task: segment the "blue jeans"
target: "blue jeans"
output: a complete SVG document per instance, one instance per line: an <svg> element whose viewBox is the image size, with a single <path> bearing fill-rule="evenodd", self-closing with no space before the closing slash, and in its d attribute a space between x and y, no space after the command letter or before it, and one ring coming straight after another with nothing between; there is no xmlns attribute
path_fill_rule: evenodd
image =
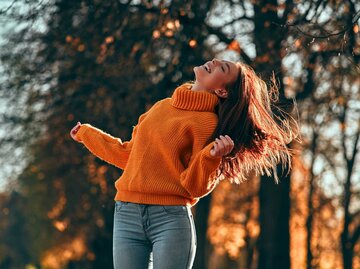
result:
<svg viewBox="0 0 360 269"><path fill-rule="evenodd" d="M144 269L148 268L161 269L187 269L192 267L196 251L196 232L192 214L190 208L186 206L175 206L149 205L118 201L115 202L113 241L113 260L115 269Z"/></svg>

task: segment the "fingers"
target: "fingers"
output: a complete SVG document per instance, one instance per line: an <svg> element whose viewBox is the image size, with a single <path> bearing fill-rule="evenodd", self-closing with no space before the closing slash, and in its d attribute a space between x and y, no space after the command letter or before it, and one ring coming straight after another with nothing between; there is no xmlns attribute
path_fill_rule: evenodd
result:
<svg viewBox="0 0 360 269"><path fill-rule="evenodd" d="M227 155L228 154L232 151L234 144L231 138L227 135L223 136L221 135L220 137L222 141L224 146L224 150L223 155Z"/></svg>
<svg viewBox="0 0 360 269"><path fill-rule="evenodd" d="M215 139L214 147L213 148L210 152L211 155L214 156L224 156L230 153L232 150L234 146L234 143L232 139L227 135L224 136L220 135L220 137Z"/></svg>
<svg viewBox="0 0 360 269"><path fill-rule="evenodd" d="M77 133L80 127L81 126L76 126L71 130L71 134L74 135Z"/></svg>
<svg viewBox="0 0 360 269"><path fill-rule="evenodd" d="M234 143L232 139L227 135L226 134L224 138L226 139L227 143L227 153L225 154L229 154L232 150L234 146Z"/></svg>
<svg viewBox="0 0 360 269"><path fill-rule="evenodd" d="M77 124L71 129L70 134L72 138L76 141L78 141L75 136L79 129L80 129L81 125L80 121L79 123L78 121Z"/></svg>
<svg viewBox="0 0 360 269"><path fill-rule="evenodd" d="M223 140L222 136L220 136L220 139L216 138L215 140L215 144L217 144L218 148L218 152L220 156L226 155L225 154L226 150L226 146Z"/></svg>
<svg viewBox="0 0 360 269"><path fill-rule="evenodd" d="M78 121L75 127L76 132L80 129L81 125L80 121L79 123Z"/></svg>
<svg viewBox="0 0 360 269"><path fill-rule="evenodd" d="M219 153L218 144L215 142L212 149L210 151L210 155L214 157L217 156L218 156Z"/></svg>
<svg viewBox="0 0 360 269"><path fill-rule="evenodd" d="M76 126L73 128L77 130L80 129L81 125L81 123L79 122L77 122Z"/></svg>

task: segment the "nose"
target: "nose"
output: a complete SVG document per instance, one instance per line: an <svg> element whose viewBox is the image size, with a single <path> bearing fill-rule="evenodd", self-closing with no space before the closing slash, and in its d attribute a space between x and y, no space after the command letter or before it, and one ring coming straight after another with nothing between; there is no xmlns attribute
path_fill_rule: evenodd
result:
<svg viewBox="0 0 360 269"><path fill-rule="evenodd" d="M211 61L213 65L217 65L219 62L220 61L216 58L215 58Z"/></svg>

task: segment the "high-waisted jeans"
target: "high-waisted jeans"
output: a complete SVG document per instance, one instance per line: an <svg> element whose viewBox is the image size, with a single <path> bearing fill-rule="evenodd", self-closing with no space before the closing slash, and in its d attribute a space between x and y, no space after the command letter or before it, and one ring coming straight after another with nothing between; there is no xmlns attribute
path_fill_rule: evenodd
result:
<svg viewBox="0 0 360 269"><path fill-rule="evenodd" d="M116 200L114 216L113 245L114 269L145 269L149 268L158 269L185 269L192 268L196 251L196 232L193 217L190 208L186 206L177 206L149 205L118 201Z"/></svg>

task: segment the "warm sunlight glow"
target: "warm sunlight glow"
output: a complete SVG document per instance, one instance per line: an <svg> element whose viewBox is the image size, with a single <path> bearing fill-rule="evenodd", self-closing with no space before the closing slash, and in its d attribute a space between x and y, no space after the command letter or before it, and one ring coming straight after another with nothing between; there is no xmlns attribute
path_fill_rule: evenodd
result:
<svg viewBox="0 0 360 269"><path fill-rule="evenodd" d="M238 52L242 51L241 50L241 48L239 42L235 40L234 40L228 45L228 49L231 50Z"/></svg>
<svg viewBox="0 0 360 269"><path fill-rule="evenodd" d="M41 260L41 265L46 268L53 269L60 269L65 267L67 263L71 260L78 260L82 258L88 250L87 249L84 238L80 236L68 241L65 243L59 244L55 247L45 252Z"/></svg>
<svg viewBox="0 0 360 269"><path fill-rule="evenodd" d="M173 21L169 21L168 23L167 21L166 27L171 30L173 30L175 27L175 25Z"/></svg>
<svg viewBox="0 0 360 269"><path fill-rule="evenodd" d="M156 39L160 37L160 31L158 30L154 30L153 33L153 38Z"/></svg>
<svg viewBox="0 0 360 269"><path fill-rule="evenodd" d="M177 29L178 28L180 27L180 22L177 18L175 21L175 25Z"/></svg>
<svg viewBox="0 0 360 269"><path fill-rule="evenodd" d="M174 31L170 30L166 30L164 34L166 37L172 37L174 35Z"/></svg>
<svg viewBox="0 0 360 269"><path fill-rule="evenodd" d="M112 36L108 36L107 38L106 36L105 43L108 44L115 42L114 41L114 37Z"/></svg>
<svg viewBox="0 0 360 269"><path fill-rule="evenodd" d="M72 36L68 35L66 37L66 42L68 43L72 41Z"/></svg>
<svg viewBox="0 0 360 269"><path fill-rule="evenodd" d="M357 33L359 32L359 25L357 24L355 24L353 28L354 33L358 34Z"/></svg>
<svg viewBox="0 0 360 269"><path fill-rule="evenodd" d="M319 193L313 194L312 205L314 209L311 234L311 249L314 255L313 266L320 268L341 268L341 255L339 251L340 246L337 238L340 238L342 224L340 220L336 215L336 210L331 203L324 203L326 196L318 190ZM292 196L291 199L294 205L291 209L290 231L291 239L290 255L292 268L303 268L306 264L306 242L308 234L306 224L308 213L309 177L310 172L308 168L301 158L297 156L298 157L294 157L293 167L291 192Z"/></svg>
<svg viewBox="0 0 360 269"><path fill-rule="evenodd" d="M255 241L259 234L260 230L258 220L258 202L255 195L258 182L258 178L255 177L243 184L241 189L234 188L230 182L225 181L220 183L213 193L212 203L213 203L209 219L208 237L214 248L216 255L221 256L226 255L232 259L236 260L246 257L248 249L246 247L249 243L249 241Z"/></svg>
<svg viewBox="0 0 360 269"><path fill-rule="evenodd" d="M54 221L53 224L55 228L61 232L62 232L66 229L68 225L68 221Z"/></svg>
<svg viewBox="0 0 360 269"><path fill-rule="evenodd" d="M167 14L169 10L166 8L162 8L160 12L162 13L160 14Z"/></svg>
<svg viewBox="0 0 360 269"><path fill-rule="evenodd" d="M48 218L53 219L59 216L63 210L66 204L66 197L64 193L65 192L61 192L57 204L47 213Z"/></svg>
<svg viewBox="0 0 360 269"><path fill-rule="evenodd" d="M284 77L284 79L283 80L285 85L290 86L293 84L293 78L291 77Z"/></svg>
<svg viewBox="0 0 360 269"><path fill-rule="evenodd" d="M193 39L192 38L189 42L189 46L192 48L196 47L197 43L197 41Z"/></svg>
<svg viewBox="0 0 360 269"><path fill-rule="evenodd" d="M85 45L84 44L80 44L77 49L79 52L83 52L85 49Z"/></svg>

